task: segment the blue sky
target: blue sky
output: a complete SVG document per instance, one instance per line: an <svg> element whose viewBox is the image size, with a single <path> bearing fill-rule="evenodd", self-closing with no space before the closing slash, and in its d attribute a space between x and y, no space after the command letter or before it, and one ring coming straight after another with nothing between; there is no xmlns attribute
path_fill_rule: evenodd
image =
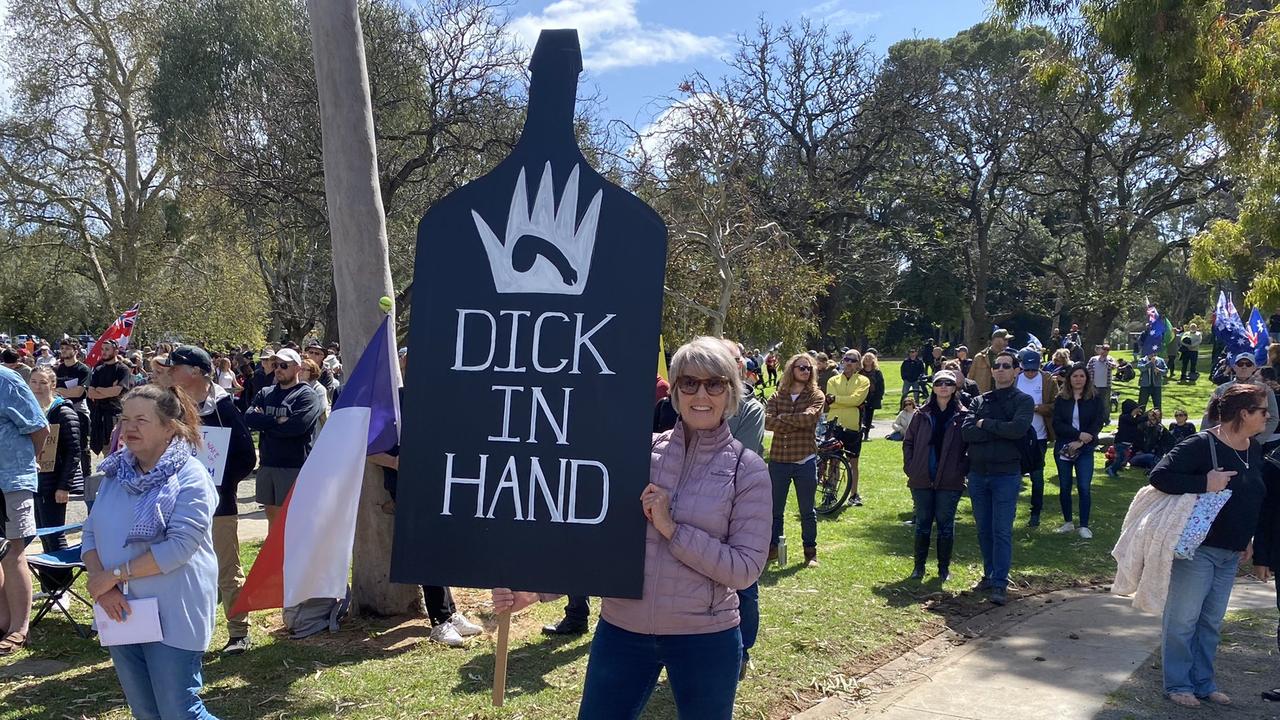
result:
<svg viewBox="0 0 1280 720"><path fill-rule="evenodd" d="M661 98L673 94L681 79L696 69L713 78L724 73L723 55L732 51L736 34L751 32L762 15L774 25L805 16L869 40L880 54L898 40L914 37L949 37L985 18L988 7L984 0L515 0L510 10L515 31L531 46L540 27L578 27L584 47L585 81L595 84L605 96L604 109L608 119L619 119L642 127L663 109Z"/></svg>

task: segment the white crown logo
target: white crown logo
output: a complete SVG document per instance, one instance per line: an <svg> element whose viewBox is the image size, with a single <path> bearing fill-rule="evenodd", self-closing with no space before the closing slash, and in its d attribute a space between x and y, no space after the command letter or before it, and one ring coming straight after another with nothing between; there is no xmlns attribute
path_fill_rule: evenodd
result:
<svg viewBox="0 0 1280 720"><path fill-rule="evenodd" d="M585 289L595 242L603 191L597 191L580 223L575 227L577 217L579 168L576 164L569 176L559 207L554 206L552 166L547 161L538 187L532 213L528 208L525 169L521 169L515 186L505 233L505 240L499 240L482 217L473 209L472 215L488 258L497 293L532 293L580 295Z"/></svg>

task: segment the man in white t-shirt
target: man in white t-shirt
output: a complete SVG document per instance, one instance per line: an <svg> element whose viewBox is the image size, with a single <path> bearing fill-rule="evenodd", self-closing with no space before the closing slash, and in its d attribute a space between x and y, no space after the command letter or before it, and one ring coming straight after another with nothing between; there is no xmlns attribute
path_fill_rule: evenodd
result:
<svg viewBox="0 0 1280 720"><path fill-rule="evenodd" d="M1035 432L1037 441L1036 463L1030 473L1031 483L1031 509L1029 523L1030 527L1038 527L1043 504L1044 488L1044 456L1047 444L1051 437L1051 419L1056 385L1051 375L1040 370L1041 354L1033 348L1025 348L1018 353L1019 364L1021 371L1017 377L1016 388L1032 398L1035 410L1032 419L1032 428Z"/></svg>

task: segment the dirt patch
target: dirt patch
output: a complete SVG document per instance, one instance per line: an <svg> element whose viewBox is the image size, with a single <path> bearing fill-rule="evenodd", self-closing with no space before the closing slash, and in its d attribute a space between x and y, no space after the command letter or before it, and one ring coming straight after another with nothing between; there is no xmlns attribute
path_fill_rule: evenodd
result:
<svg viewBox="0 0 1280 720"><path fill-rule="evenodd" d="M1222 691L1231 696L1234 703L1228 708L1205 703L1199 708L1180 708L1164 697L1159 652L1155 653L1119 688L1110 695L1106 706L1093 720L1187 720L1206 717L1206 713L1227 718L1246 720L1280 720L1280 704L1261 700L1260 693L1280 685L1280 675L1277 671L1277 651L1275 631L1275 617L1273 613L1241 613L1230 615L1223 627L1223 637L1216 656L1215 673Z"/></svg>

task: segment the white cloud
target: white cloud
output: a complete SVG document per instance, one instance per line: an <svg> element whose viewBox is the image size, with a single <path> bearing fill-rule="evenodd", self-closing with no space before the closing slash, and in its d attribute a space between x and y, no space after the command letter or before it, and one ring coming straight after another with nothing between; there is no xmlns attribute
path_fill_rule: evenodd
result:
<svg viewBox="0 0 1280 720"><path fill-rule="evenodd" d="M858 11L845 7L846 0L826 0L804 12L803 14L832 26L845 26L862 27L881 18L881 13Z"/></svg>
<svg viewBox="0 0 1280 720"><path fill-rule="evenodd" d="M685 61L694 58L720 54L726 47L726 41L720 37L699 35L683 30L641 21L636 13L636 0L558 0L548 5L538 14L528 14L514 19L511 24L513 30L528 47L534 46L540 29L557 28L574 28L578 30L583 49L585 69L598 72L613 69Z"/></svg>

